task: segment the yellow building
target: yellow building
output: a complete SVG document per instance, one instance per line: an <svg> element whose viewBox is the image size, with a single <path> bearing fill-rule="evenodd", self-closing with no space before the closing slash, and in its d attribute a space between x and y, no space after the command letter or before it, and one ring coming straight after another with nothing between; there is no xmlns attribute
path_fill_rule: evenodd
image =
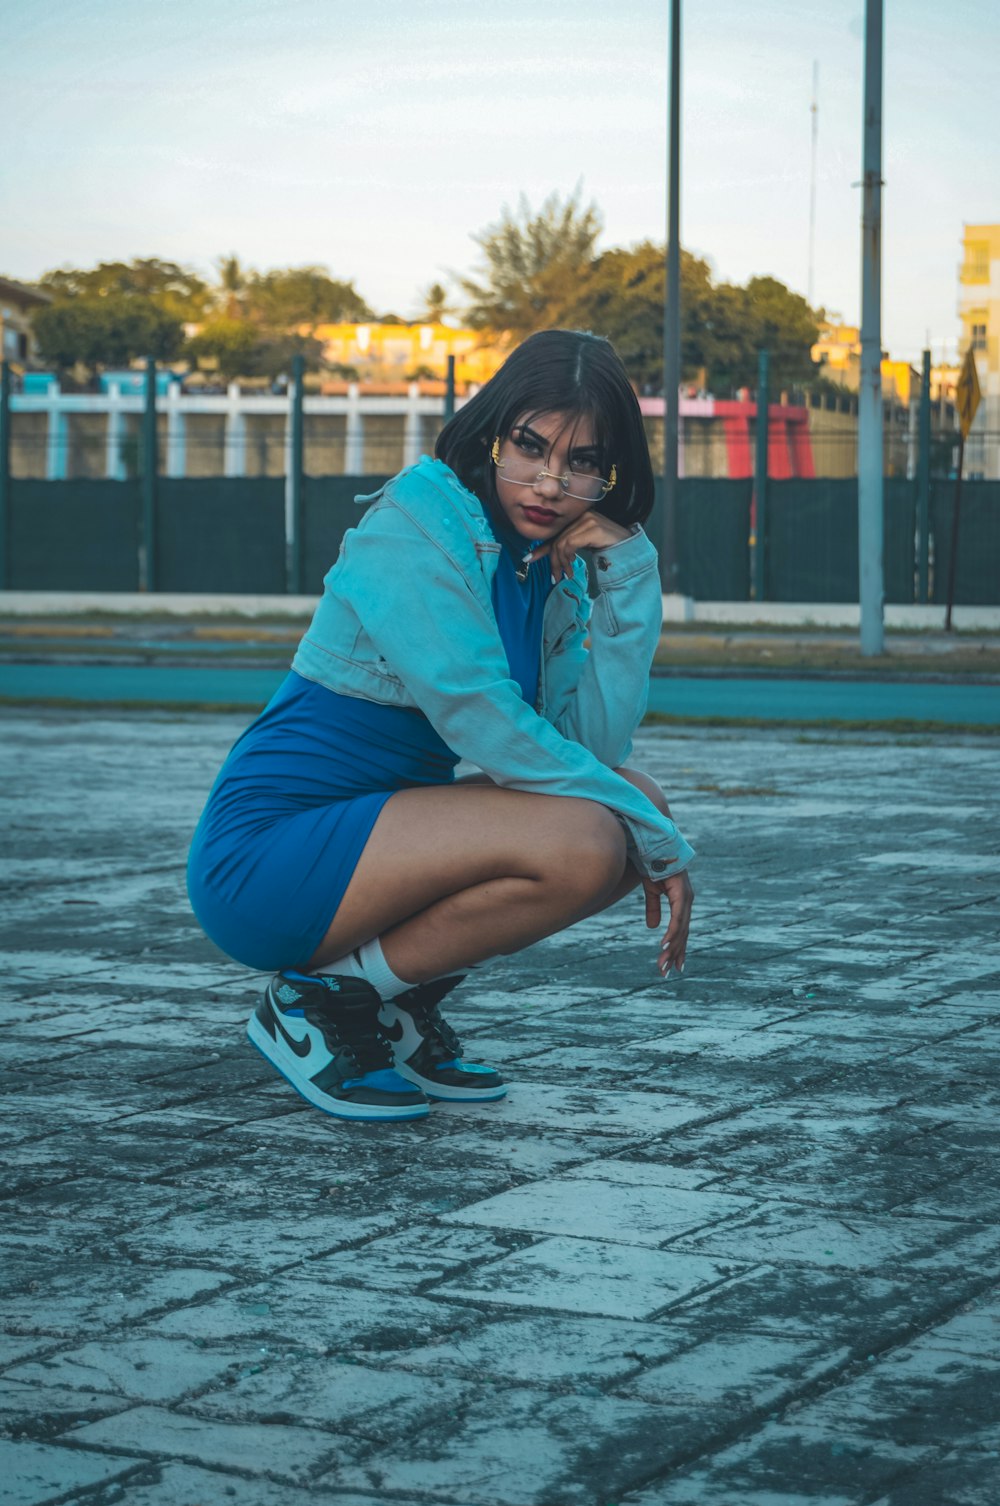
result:
<svg viewBox="0 0 1000 1506"><path fill-rule="evenodd" d="M309 332L324 345L324 358L327 362L355 369L362 381L395 382L413 379L419 374L443 379L446 375L448 355L455 356L456 383L460 386L485 383L501 365L505 355L492 335L437 323L410 325L372 322L366 324L348 323L319 325Z"/></svg>
<svg viewBox="0 0 1000 1506"><path fill-rule="evenodd" d="M834 321L825 321L820 326L818 339L811 349L811 358L821 366L821 375L855 393L860 385L861 344L859 328ZM893 400L905 407L918 396L920 375L908 362L886 358L881 363L883 398Z"/></svg>
<svg viewBox="0 0 1000 1506"><path fill-rule="evenodd" d="M974 353L982 396L981 404L966 445L966 475L988 479L1000 479L1000 224L964 224L963 259L959 269L959 315L962 327L960 346L962 355L971 347Z"/></svg>

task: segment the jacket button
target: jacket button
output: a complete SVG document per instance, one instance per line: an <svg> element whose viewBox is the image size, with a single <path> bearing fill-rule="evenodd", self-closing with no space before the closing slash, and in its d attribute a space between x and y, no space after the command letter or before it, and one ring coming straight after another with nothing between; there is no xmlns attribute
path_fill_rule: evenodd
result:
<svg viewBox="0 0 1000 1506"><path fill-rule="evenodd" d="M607 571L610 567L610 563L605 556L599 556L597 562L598 567L602 570Z"/></svg>
<svg viewBox="0 0 1000 1506"><path fill-rule="evenodd" d="M663 872L670 864L664 860L654 860L651 865L652 870L655 872Z"/></svg>

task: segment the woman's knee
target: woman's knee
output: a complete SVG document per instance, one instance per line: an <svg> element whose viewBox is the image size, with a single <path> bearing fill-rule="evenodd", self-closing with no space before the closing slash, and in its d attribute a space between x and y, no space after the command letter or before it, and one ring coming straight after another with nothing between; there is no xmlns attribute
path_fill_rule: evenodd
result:
<svg viewBox="0 0 1000 1506"><path fill-rule="evenodd" d="M621 823L606 807L586 799L559 799L558 831L549 834L544 857L547 879L558 884L568 899L575 896L581 903L588 903L612 889L620 882L627 860L625 834Z"/></svg>
<svg viewBox="0 0 1000 1506"><path fill-rule="evenodd" d="M638 770L625 767L615 770L619 775L641 791L662 814L670 817L670 812L666 796L657 782L650 775Z"/></svg>

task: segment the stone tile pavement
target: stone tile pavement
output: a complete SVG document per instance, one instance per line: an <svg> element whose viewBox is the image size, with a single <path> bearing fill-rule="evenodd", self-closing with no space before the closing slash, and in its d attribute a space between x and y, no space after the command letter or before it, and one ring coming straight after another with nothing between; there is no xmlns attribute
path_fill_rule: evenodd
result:
<svg viewBox="0 0 1000 1506"><path fill-rule="evenodd" d="M308 1110L242 1039L260 981L217 954L188 916L181 877L186 842L217 764L243 723L229 716L9 710L0 713L3 995L3 1337L0 1341L0 1503L147 1506L389 1506L995 1506L1000 1499L1000 1166L997 1155L1000 947L996 740L651 730L639 736L636 761L660 777L698 850L696 939L683 982L661 985L637 900L479 975L448 1011L470 1043L501 1062L514 1086L501 1105L436 1105L427 1121L395 1126L342 1125Z"/></svg>

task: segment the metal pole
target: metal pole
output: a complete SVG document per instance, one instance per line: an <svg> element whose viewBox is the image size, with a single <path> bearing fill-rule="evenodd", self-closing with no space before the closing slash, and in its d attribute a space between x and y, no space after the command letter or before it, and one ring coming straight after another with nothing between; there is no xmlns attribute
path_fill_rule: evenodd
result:
<svg viewBox="0 0 1000 1506"><path fill-rule="evenodd" d="M753 556L753 595L756 602L764 601L766 594L766 554L767 520L766 516L769 432L769 351L761 350L758 356L758 376L756 398L755 463L751 541Z"/></svg>
<svg viewBox="0 0 1000 1506"><path fill-rule="evenodd" d="M858 441L859 445L858 482L859 575L861 619L860 650L865 657L880 654L884 650L883 503L883 418L881 384L881 232L882 84L883 0L866 0L862 246L862 311Z"/></svg>
<svg viewBox="0 0 1000 1506"><path fill-rule="evenodd" d="M956 569L959 540L959 528L962 476L964 465L965 434L961 433L959 443L958 468L955 491L950 549L945 627L945 631L951 631L955 587Z"/></svg>
<svg viewBox="0 0 1000 1506"><path fill-rule="evenodd" d="M455 355L450 353L447 357L446 381L444 407L444 423L449 422L455 413Z"/></svg>
<svg viewBox="0 0 1000 1506"><path fill-rule="evenodd" d="M929 508L930 486L930 399L931 351L924 350L922 358L922 378L919 405L918 431L917 496L917 531L918 565L917 601L921 604L927 604L929 597Z"/></svg>
<svg viewBox="0 0 1000 1506"><path fill-rule="evenodd" d="M10 370L8 362L1 362L0 367L0 589L8 589L12 578L11 561L10 488L10 395L11 391Z"/></svg>
<svg viewBox="0 0 1000 1506"><path fill-rule="evenodd" d="M304 446L303 396L305 361L301 353L292 357L291 370L289 421L290 438L288 472L286 478L286 580L288 593L297 595L302 593L302 524L303 502Z"/></svg>
<svg viewBox="0 0 1000 1506"><path fill-rule="evenodd" d="M679 585L679 572L676 547L676 529L679 433L678 414L681 361L680 280L680 49L681 0L671 0L668 202L666 292L664 330L664 482L661 545L661 578L666 592L677 592Z"/></svg>
<svg viewBox="0 0 1000 1506"><path fill-rule="evenodd" d="M140 591L152 591L156 590L157 570L156 537L157 485L158 458L157 453L156 374L156 358L148 357L146 363L145 400L142 433L142 527L140 549Z"/></svg>

